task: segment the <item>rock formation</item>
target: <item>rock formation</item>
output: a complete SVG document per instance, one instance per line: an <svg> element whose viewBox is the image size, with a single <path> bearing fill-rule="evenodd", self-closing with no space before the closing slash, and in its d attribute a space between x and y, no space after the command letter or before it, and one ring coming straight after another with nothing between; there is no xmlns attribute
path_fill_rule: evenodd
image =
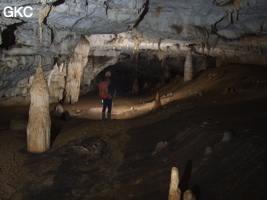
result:
<svg viewBox="0 0 267 200"><path fill-rule="evenodd" d="M177 168L175 167L174 166L171 170L171 176L169 192L168 200L180 200L181 195L181 191L178 186L179 186L179 173Z"/></svg>
<svg viewBox="0 0 267 200"><path fill-rule="evenodd" d="M33 80L30 92L31 96L31 101L29 113L29 119L27 129L27 151L34 153L42 153L50 148L50 134L51 122L49 110L49 92L47 84L42 72L41 60L39 66L37 69L36 75Z"/></svg>
<svg viewBox="0 0 267 200"><path fill-rule="evenodd" d="M74 53L69 63L67 75L66 90L66 99L67 103L73 103L77 102L79 97L80 91L81 78L82 78L84 68L86 65L88 60L89 44L89 43L86 38L82 37L80 41L77 45L74 50Z"/></svg>
<svg viewBox="0 0 267 200"><path fill-rule="evenodd" d="M183 195L183 200L196 200L196 198L192 191L190 190L186 190Z"/></svg>
<svg viewBox="0 0 267 200"><path fill-rule="evenodd" d="M184 81L188 81L192 80L193 76L193 63L192 56L192 52L190 51L186 56L185 60L184 73Z"/></svg>
<svg viewBox="0 0 267 200"><path fill-rule="evenodd" d="M156 1L152 3L148 0L115 0L111 1L101 0L97 1L49 0L26 1L10 0L1 2L0 9L0 49L1 53L0 64L0 94L1 102L29 102L30 97L28 91L34 74L38 64L39 56L43 57L43 69L45 76L49 77L49 89L51 93L50 102L57 102L65 98L66 102L73 103L78 100L79 95L87 93L93 80L104 68L115 64L118 60L127 58L129 62L139 54L146 54L147 58L157 57L165 69L168 56L180 60L173 65L178 68L188 59L188 49L192 49L192 57L195 73L208 67L220 66L229 63L236 63L266 65L267 61L266 51L267 41L267 32L266 17L267 3L263 0L236 0L232 1L228 0L220 1L197 0L185 1L181 0L161 1ZM32 16L5 17L4 12L6 6L32 6ZM170 76L167 69L165 78ZM55 68L61 68L58 72Z"/></svg>
<svg viewBox="0 0 267 200"><path fill-rule="evenodd" d="M153 110L154 108L154 110L159 108L160 106L161 108L161 102L159 93L156 94L156 99L155 100Z"/></svg>
<svg viewBox="0 0 267 200"><path fill-rule="evenodd" d="M169 192L168 200L181 200L181 195L182 193L179 187L179 182L180 184L179 177L179 173L178 168L174 167L172 167L171 172L171 178ZM196 197L192 191L193 190L187 189L189 190L184 191L183 196L183 200L196 200Z"/></svg>

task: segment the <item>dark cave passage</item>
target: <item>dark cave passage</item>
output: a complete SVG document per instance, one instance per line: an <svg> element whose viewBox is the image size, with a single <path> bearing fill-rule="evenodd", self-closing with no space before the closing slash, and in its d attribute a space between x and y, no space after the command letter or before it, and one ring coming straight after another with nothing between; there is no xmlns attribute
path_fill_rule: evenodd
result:
<svg viewBox="0 0 267 200"><path fill-rule="evenodd" d="M15 33L13 32L15 32L17 28L17 24L13 24L13 25L6 26L8 27L1 33L2 39L2 45L1 43L0 48L4 48L7 49L12 46L15 45L16 41Z"/></svg>
<svg viewBox="0 0 267 200"><path fill-rule="evenodd" d="M146 54L139 53L135 58L119 61L115 64L107 67L98 74L91 83L91 87L97 90L98 83L104 79L105 72L109 71L113 74L111 79L115 87L118 94L127 95L136 94L134 95L143 94L156 90L167 84L174 78L178 75L182 76L183 70L184 60L181 61L176 58L170 57L167 58L163 61L158 59L156 55L154 57L150 57Z"/></svg>

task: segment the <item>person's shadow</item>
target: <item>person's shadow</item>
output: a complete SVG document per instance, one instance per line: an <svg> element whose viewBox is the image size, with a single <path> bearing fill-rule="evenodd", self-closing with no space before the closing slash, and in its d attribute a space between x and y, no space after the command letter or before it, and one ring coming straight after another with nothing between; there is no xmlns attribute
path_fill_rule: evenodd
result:
<svg viewBox="0 0 267 200"><path fill-rule="evenodd" d="M191 176L192 166L192 161L190 160L188 160L186 164L185 169L182 176L180 180L179 187L181 189L182 193L188 189L189 189L189 180Z"/></svg>
<svg viewBox="0 0 267 200"><path fill-rule="evenodd" d="M186 190L191 189L194 194L195 194L197 200L199 200L201 195L200 189L198 185L195 185L191 188L189 186L189 181L191 176L192 168L192 161L190 160L188 160L186 164L184 172L180 180L179 187L182 193L183 194Z"/></svg>

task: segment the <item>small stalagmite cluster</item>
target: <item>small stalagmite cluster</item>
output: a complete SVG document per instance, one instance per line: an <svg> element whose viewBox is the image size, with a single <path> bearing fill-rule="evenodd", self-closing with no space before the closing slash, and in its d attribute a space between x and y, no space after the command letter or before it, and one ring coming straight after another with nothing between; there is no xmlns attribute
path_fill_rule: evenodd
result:
<svg viewBox="0 0 267 200"><path fill-rule="evenodd" d="M31 101L29 113L29 119L27 129L27 151L34 153L42 153L50 148L50 134L51 120L49 110L49 91L46 80L42 72L42 66L41 61L37 69L36 75L32 83L31 90L30 88Z"/></svg>
<svg viewBox="0 0 267 200"><path fill-rule="evenodd" d="M181 191L179 187L178 188L179 184L179 172L177 168L175 167L174 166L171 170L171 176L169 192L168 200L180 200L181 195Z"/></svg>
<svg viewBox="0 0 267 200"><path fill-rule="evenodd" d="M170 186L169 191L168 200L181 200L182 193L179 187L179 172L177 168L176 167L172 167L171 171L171 175ZM183 194L183 200L196 200L196 198L192 191L188 189Z"/></svg>

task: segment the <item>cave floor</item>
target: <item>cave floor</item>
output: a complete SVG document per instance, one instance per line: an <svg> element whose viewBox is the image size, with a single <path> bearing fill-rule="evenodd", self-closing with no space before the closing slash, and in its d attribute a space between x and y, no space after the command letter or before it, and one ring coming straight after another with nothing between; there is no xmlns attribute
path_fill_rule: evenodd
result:
<svg viewBox="0 0 267 200"><path fill-rule="evenodd" d="M185 84L176 79L159 90L163 105L160 109L149 111L153 106L154 93L141 96L119 96L114 99L113 121L109 123L100 121L101 104L96 94L92 93L81 97L80 101L73 105L64 106L71 114L71 121L61 121L59 117L52 112L55 105L51 105L52 133L52 145L50 150L41 154L28 153L26 145L26 130L9 130L10 120L19 115L27 115L28 106L1 106L0 127L0 200L30 200L35 199L53 200L60 199L69 200L98 199L108 200L167 199L170 179L171 168L175 166L179 169L180 183L181 190L192 189L198 199L208 200L221 199L230 200L267 199L265 189L267 185L267 164L266 149L267 111L266 107L267 97L267 72L266 67L234 65L224 67L209 69L196 75L194 80ZM230 141L222 142L225 131L231 132L233 136ZM207 147L213 150L208 154L204 154Z"/></svg>

